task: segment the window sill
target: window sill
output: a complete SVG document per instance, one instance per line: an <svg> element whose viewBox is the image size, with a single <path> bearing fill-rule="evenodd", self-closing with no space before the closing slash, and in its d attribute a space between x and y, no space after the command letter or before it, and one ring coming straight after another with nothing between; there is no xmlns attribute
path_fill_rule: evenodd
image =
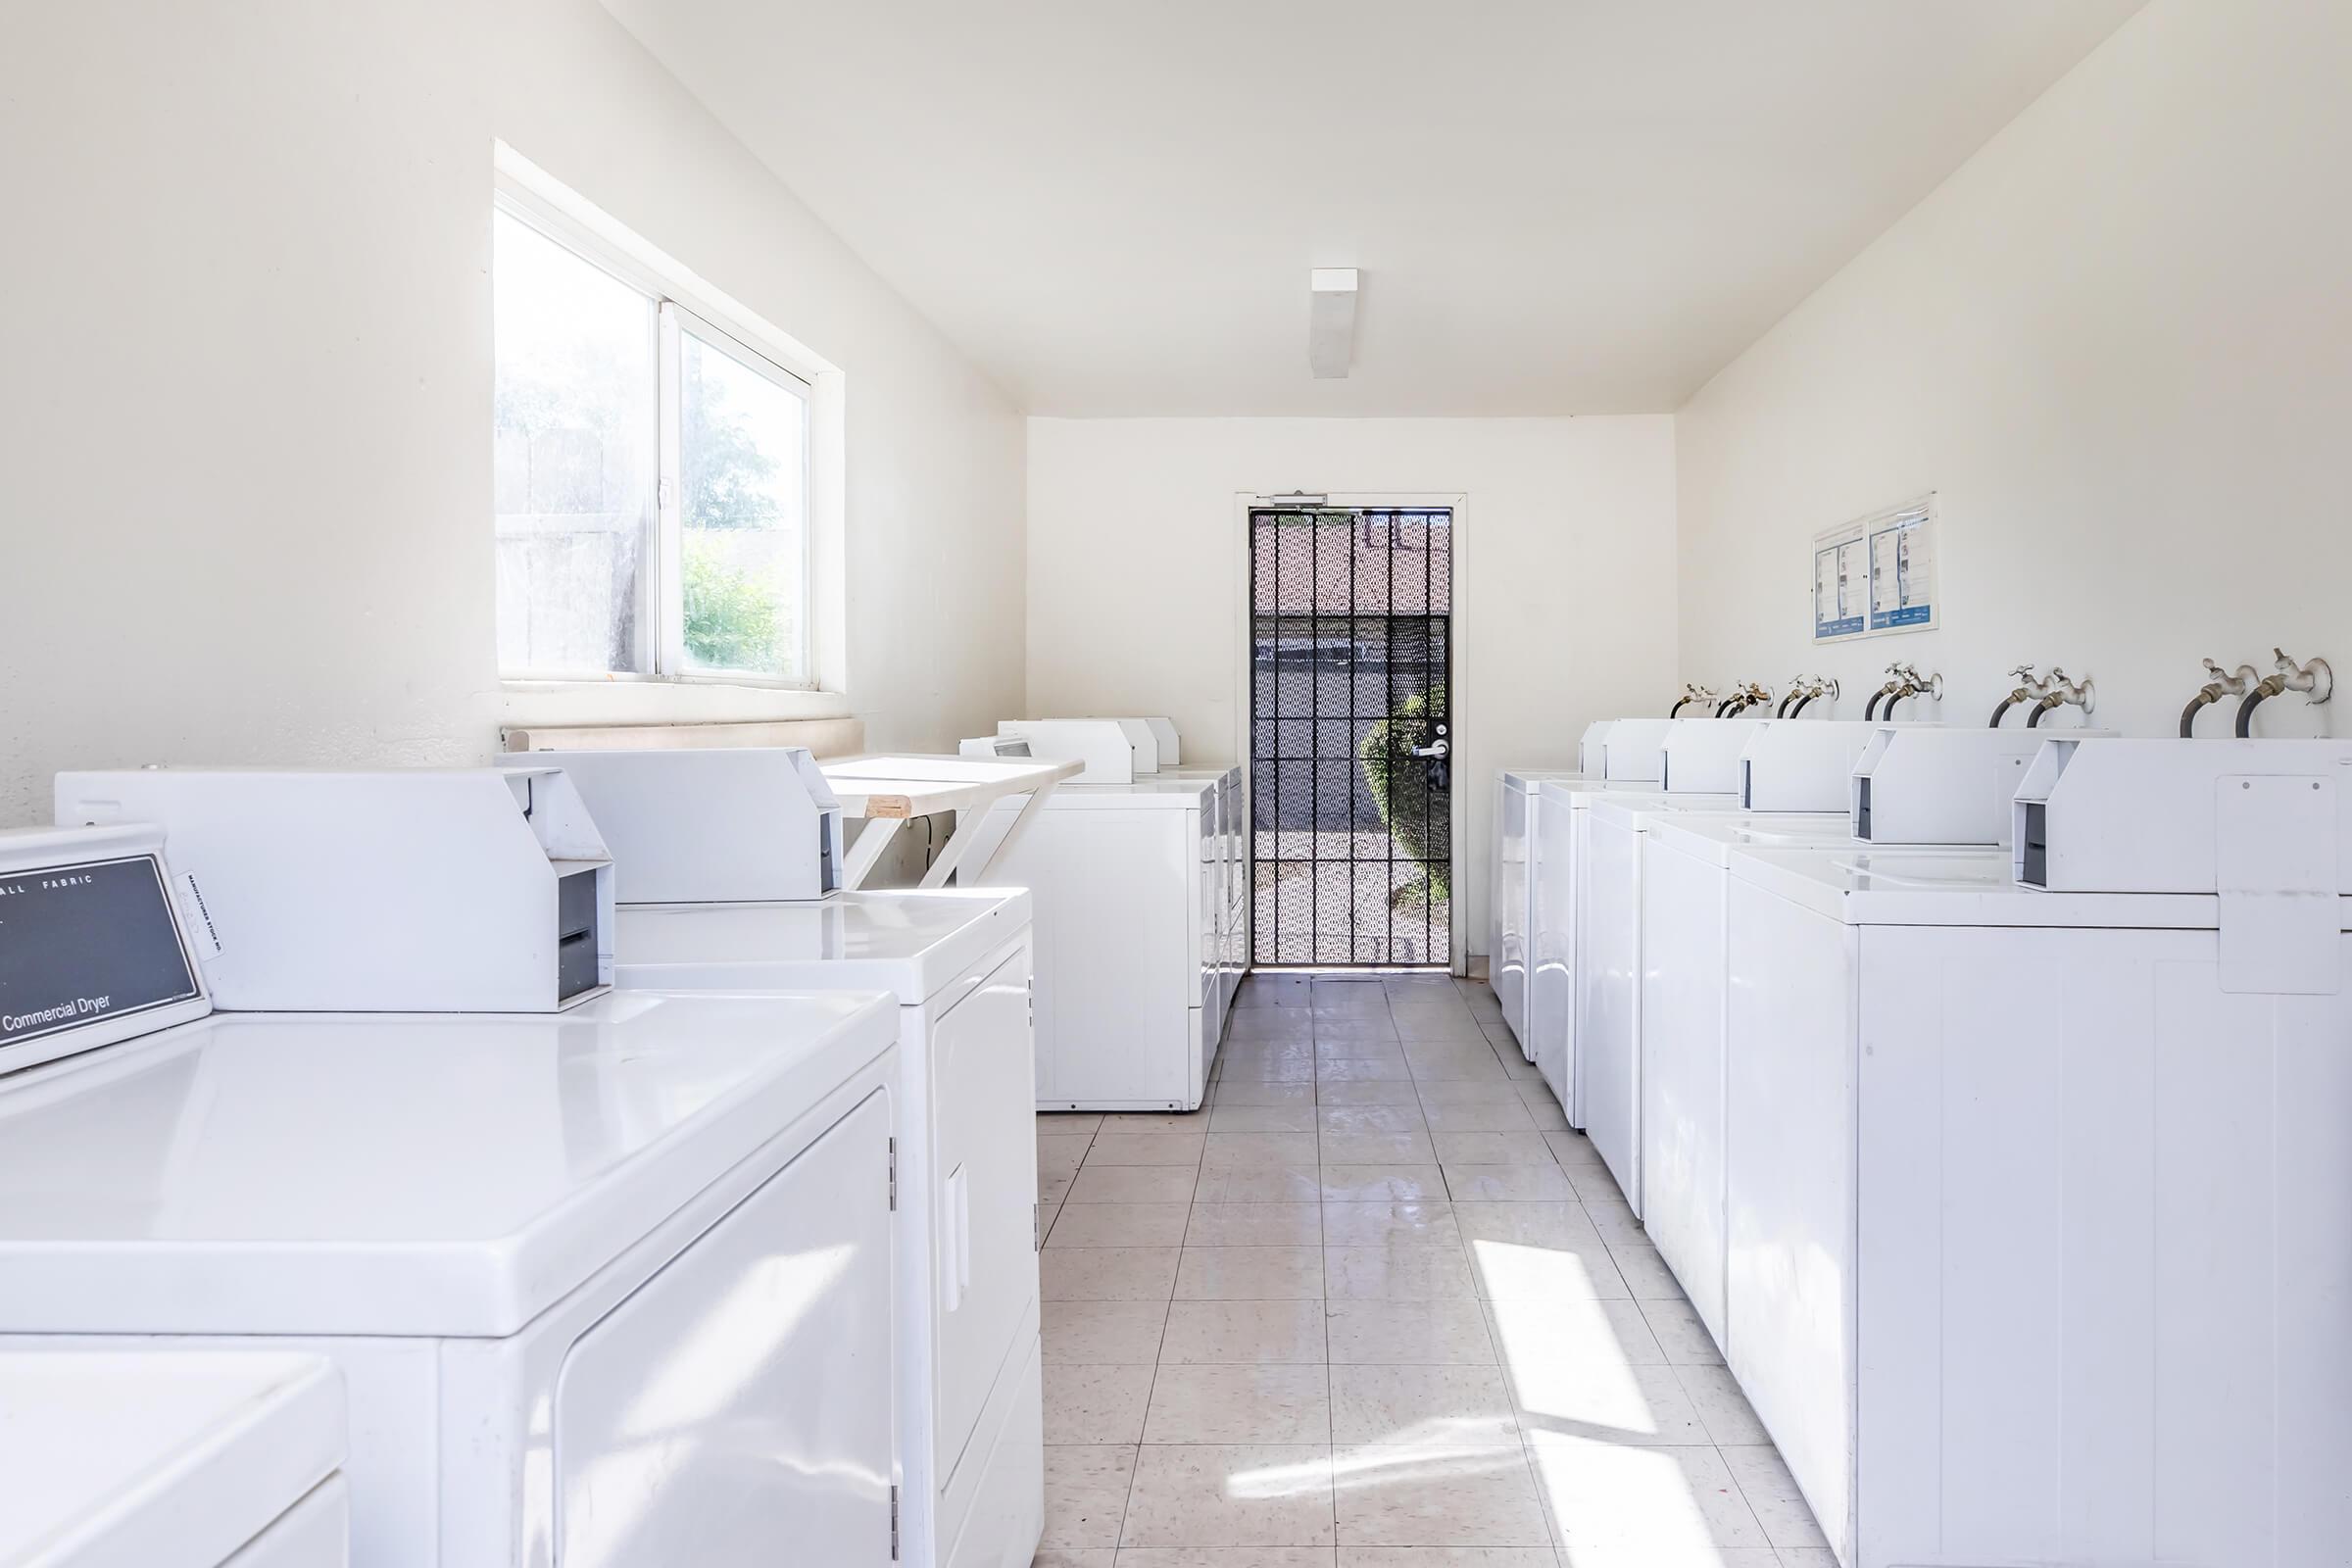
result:
<svg viewBox="0 0 2352 1568"><path fill-rule="evenodd" d="M506 727L633 724L757 722L849 717L853 713L848 696L837 692L717 682L621 681L509 680L501 682L501 722Z"/></svg>

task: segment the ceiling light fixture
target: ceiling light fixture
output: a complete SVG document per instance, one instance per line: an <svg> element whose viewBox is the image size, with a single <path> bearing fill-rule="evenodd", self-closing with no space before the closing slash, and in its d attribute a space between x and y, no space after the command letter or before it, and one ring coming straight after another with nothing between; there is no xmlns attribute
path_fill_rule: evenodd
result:
<svg viewBox="0 0 2352 1568"><path fill-rule="evenodd" d="M1359 285L1358 269L1310 269L1309 365L1315 378L1346 378L1350 372Z"/></svg>

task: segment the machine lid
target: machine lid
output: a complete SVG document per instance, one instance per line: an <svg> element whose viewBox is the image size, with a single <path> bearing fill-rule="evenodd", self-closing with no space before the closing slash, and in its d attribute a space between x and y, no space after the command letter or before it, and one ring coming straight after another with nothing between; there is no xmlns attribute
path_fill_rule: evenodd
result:
<svg viewBox="0 0 2352 1568"><path fill-rule="evenodd" d="M850 893L824 904L626 906L616 915L615 959L618 985L671 990L889 990L901 1004L918 1004L939 993L1031 924L1031 895L1024 889L979 889L964 891Z"/></svg>
<svg viewBox="0 0 2352 1568"><path fill-rule="evenodd" d="M1853 924L2217 930L2220 903L2215 895L2050 893L2015 881L2008 850L1989 847L1882 848L1852 843L1823 848L1743 848L1731 852L1731 876L1766 889L1837 921ZM2346 899L2344 928L2352 930L2352 899Z"/></svg>
<svg viewBox="0 0 2352 1568"><path fill-rule="evenodd" d="M1734 849L1836 847L1852 843L1848 816L1842 812L1757 812L1705 810L1662 812L1647 819L1643 826L1653 839L1717 866L1727 865Z"/></svg>
<svg viewBox="0 0 2352 1568"><path fill-rule="evenodd" d="M1042 805L1045 811L1068 810L1159 808L1174 809L1197 808L1215 794L1220 779L1204 774L1172 776L1160 774L1124 783L1083 783L1075 781L1061 785ZM1019 805L1018 800L1000 807L1003 810Z"/></svg>
<svg viewBox="0 0 2352 1568"><path fill-rule="evenodd" d="M1589 775L1562 774L1558 775L1530 775L1537 780L1530 792L1543 798L1566 801L1580 801L1584 798L1607 794L1628 794L1663 797L1654 782L1613 783Z"/></svg>
<svg viewBox="0 0 2352 1568"><path fill-rule="evenodd" d="M1546 784L1557 782L1601 782L1596 777L1575 769L1544 769L1514 768L1502 770L1500 776L1506 787L1528 794Z"/></svg>
<svg viewBox="0 0 2352 1568"><path fill-rule="evenodd" d="M712 996L632 992L608 994L561 1014L291 1015L223 1013L10 1079L0 1098L0 1332L505 1337L522 1326L662 1223L893 1044L897 1010L880 992Z"/></svg>
<svg viewBox="0 0 2352 1568"><path fill-rule="evenodd" d="M1668 794L1653 782L1629 784L1583 781L1543 785L1542 797L1563 803L1572 810L1593 809L1604 804L1628 810L1720 810L1737 808L1737 798L1729 795L1693 795Z"/></svg>
<svg viewBox="0 0 2352 1568"><path fill-rule="evenodd" d="M1619 792L1593 797L1580 804L1592 811L1596 819L1608 820L1637 832L1644 831L1660 819L1692 811L1717 811L1738 807L1737 797L1729 794L1690 794L1646 792Z"/></svg>
<svg viewBox="0 0 2352 1568"><path fill-rule="evenodd" d="M347 1421L341 1377L327 1359L313 1355L206 1351L28 1351L0 1354L0 1562L15 1568L63 1568L72 1563L136 1563L142 1568L218 1568L343 1463Z"/></svg>

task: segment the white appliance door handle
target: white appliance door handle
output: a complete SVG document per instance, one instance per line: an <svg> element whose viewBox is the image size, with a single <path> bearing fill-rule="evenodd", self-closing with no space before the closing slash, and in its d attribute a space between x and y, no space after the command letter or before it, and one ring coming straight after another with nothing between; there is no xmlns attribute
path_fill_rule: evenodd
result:
<svg viewBox="0 0 2352 1568"><path fill-rule="evenodd" d="M971 1241L970 1185L964 1168L959 1166L956 1207L956 1264L959 1295L968 1292L971 1287L972 1245Z"/></svg>
<svg viewBox="0 0 2352 1568"><path fill-rule="evenodd" d="M958 1166L946 1180L941 1216L941 1290L944 1311L956 1312L969 1282L968 1248L968 1184L964 1167Z"/></svg>

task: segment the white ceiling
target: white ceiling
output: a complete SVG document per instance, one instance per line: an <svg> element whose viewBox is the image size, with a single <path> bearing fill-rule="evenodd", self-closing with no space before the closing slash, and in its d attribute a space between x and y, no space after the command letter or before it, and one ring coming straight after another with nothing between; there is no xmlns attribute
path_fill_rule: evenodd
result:
<svg viewBox="0 0 2352 1568"><path fill-rule="evenodd" d="M1503 415L1670 411L1881 232L2143 3L2136 0L605 0L612 11L858 253L1031 413L1061 415ZM1354 373L1345 381L1312 379L1305 355L1311 267L1364 270Z"/></svg>

